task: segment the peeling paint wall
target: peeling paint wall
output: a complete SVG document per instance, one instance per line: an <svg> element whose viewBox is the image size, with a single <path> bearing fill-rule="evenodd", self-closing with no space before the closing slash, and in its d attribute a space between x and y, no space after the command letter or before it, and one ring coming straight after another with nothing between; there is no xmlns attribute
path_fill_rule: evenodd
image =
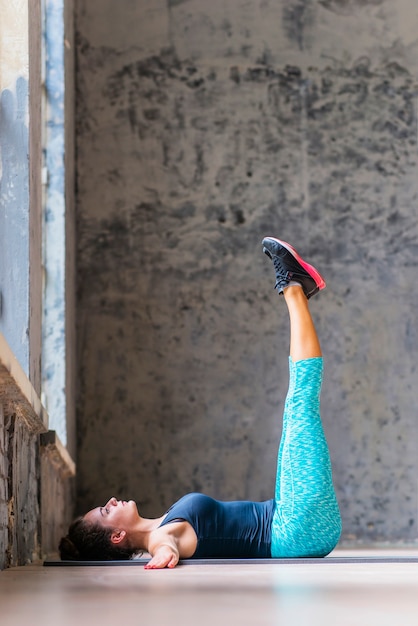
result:
<svg viewBox="0 0 418 626"><path fill-rule="evenodd" d="M2 19L0 23L0 294L0 330L36 391L40 393L41 260L40 201L40 169L41 160L40 131L40 4L17 0L13 3L0 1ZM37 436L18 419L13 411L6 411L0 406L0 569L7 565L25 563L37 556L39 547L38 538L39 508L38 497L38 457ZM29 34L29 21L32 26Z"/></svg>
<svg viewBox="0 0 418 626"><path fill-rule="evenodd" d="M0 26L0 256L0 328L38 393L40 393L41 296L42 283L41 260L41 159L41 29L40 2L29 3L24 0L16 0L12 3L1 1L0 6L2 18Z"/></svg>
<svg viewBox="0 0 418 626"><path fill-rule="evenodd" d="M28 210L29 199L28 142L27 109L28 83L27 75L17 78L11 89L1 89L0 102L1 109L0 124L1 171L0 204L0 253L1 257L0 270L1 307L0 330L4 333L23 367L29 372L29 311L28 307L29 297L29 214Z"/></svg>
<svg viewBox="0 0 418 626"><path fill-rule="evenodd" d="M13 0L0 0L0 307L0 567L23 564L40 557L42 550L57 549L57 532L67 524L73 509L73 494L72 479L54 464L45 450L40 451L38 435L45 427L34 429L19 417L20 404L25 397L17 382L10 399L9 376L12 364L20 363L18 370L25 389L30 388L30 399L39 402L41 391L41 342L43 273L42 268L42 210L41 167L42 163L41 58L42 37L41 28L41 1ZM73 183L73 142L69 140L69 172L65 192L70 215L67 219L69 247L66 251L68 308L65 312L69 329L66 355L67 377L61 384L68 394L69 444L74 448L74 311L73 307L74 293ZM72 130L72 108L68 106L69 115L64 131L69 138ZM72 25L73 12L72 2L66 2L66 20ZM74 75L73 66L69 61L69 85ZM72 28L67 43L70 50L72 43ZM73 91L69 88L68 105Z"/></svg>
<svg viewBox="0 0 418 626"><path fill-rule="evenodd" d="M328 289L311 303L326 357L326 378L323 391L323 419L333 458L335 482L342 509L345 541L415 541L418 535L417 500L416 364L418 351L417 296L413 288L418 256L416 111L418 58L418 8L414 0L317 0L206 2L202 0L102 2L99 6L80 0L77 6L77 68L78 310L80 389L78 400L78 486L80 511L115 495L137 499L144 515L158 515L186 491L198 490L222 499L269 499L273 490L280 417L287 385L288 324L283 304L273 291L274 275L259 243L265 234L279 235L293 243L325 273Z"/></svg>

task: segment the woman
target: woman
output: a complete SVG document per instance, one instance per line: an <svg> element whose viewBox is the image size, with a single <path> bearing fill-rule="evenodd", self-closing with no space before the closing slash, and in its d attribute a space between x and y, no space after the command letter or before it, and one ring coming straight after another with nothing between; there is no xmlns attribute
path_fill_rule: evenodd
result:
<svg viewBox="0 0 418 626"><path fill-rule="evenodd" d="M60 543L61 558L94 560L127 559L139 551L148 551L152 557L145 568L174 568L179 560L189 558L324 557L337 545L341 531L341 518L333 486L329 453L320 418L319 405L323 366L321 349L308 305L309 298L325 287L325 282L315 268L305 262L289 244L267 236L263 241L263 250L273 262L276 274L276 289L284 296L290 319L289 387L284 410L282 438L279 447L275 498L264 502L220 502L201 494L188 494L175 503L165 514L155 520L140 517L134 501L121 501L111 498L105 506L95 508L73 522L66 537Z"/></svg>

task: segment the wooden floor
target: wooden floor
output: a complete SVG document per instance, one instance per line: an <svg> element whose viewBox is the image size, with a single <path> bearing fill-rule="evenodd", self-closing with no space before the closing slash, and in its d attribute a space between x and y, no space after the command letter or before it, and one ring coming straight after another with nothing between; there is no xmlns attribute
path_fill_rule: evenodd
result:
<svg viewBox="0 0 418 626"><path fill-rule="evenodd" d="M171 570L148 571L140 567L46 567L35 565L0 571L0 621L3 626L67 626L72 625L123 626L127 624L161 626L251 626L375 626L418 626L418 563L338 563L304 564L187 565ZM418 548L407 550L335 550L333 556L418 556Z"/></svg>

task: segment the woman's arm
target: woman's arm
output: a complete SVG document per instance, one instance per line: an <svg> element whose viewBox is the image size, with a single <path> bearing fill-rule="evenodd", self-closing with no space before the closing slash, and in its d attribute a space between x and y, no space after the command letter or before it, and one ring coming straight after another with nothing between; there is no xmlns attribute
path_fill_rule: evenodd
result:
<svg viewBox="0 0 418 626"><path fill-rule="evenodd" d="M197 536L191 525L185 521L179 521L170 523L153 531L150 538L146 549L150 553L152 557L145 567L147 569L173 568L177 565L180 558L191 558L195 551L197 546Z"/></svg>
<svg viewBox="0 0 418 626"><path fill-rule="evenodd" d="M158 569L167 567L170 568L174 568L177 564L179 560L179 552L176 539L172 535L167 535L164 539L164 543L160 543L150 548L150 552L152 559L145 565L145 569Z"/></svg>

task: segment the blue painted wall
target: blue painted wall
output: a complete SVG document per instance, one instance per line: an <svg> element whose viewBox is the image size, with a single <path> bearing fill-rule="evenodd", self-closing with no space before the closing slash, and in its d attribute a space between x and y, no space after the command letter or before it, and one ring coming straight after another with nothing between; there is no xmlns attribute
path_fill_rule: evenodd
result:
<svg viewBox="0 0 418 626"><path fill-rule="evenodd" d="M26 374L29 375L29 223L29 163L28 140L28 84L26 78L17 78L15 91L4 89L0 96L0 143L1 165L0 192L0 288L1 296L0 329L19 361Z"/></svg>
<svg viewBox="0 0 418 626"><path fill-rule="evenodd" d="M44 402L50 417L50 428L56 431L62 443L67 446L67 395L66 380L68 363L67 358L66 331L67 322L66 311L67 296L66 271L67 248L66 231L66 211L70 201L66 202L65 191L65 114L64 99L65 95L64 40L64 5L62 1L48 0L45 4L45 60L46 112L45 161L47 176L43 230L44 244L44 289L42 359L42 385Z"/></svg>

